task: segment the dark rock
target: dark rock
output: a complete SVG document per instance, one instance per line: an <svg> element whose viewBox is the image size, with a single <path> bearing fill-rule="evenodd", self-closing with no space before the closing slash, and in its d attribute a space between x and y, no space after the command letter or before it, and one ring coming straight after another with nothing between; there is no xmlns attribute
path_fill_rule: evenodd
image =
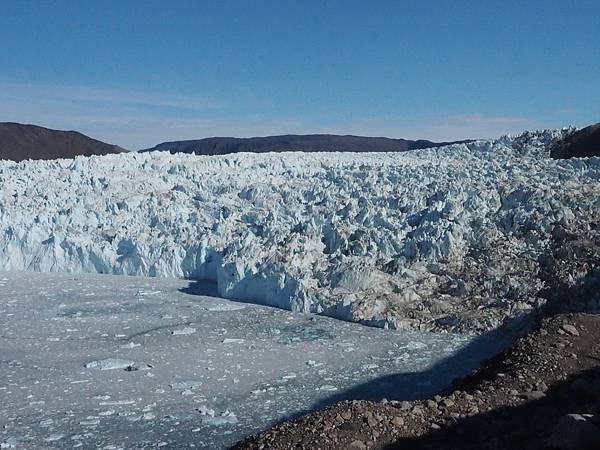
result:
<svg viewBox="0 0 600 450"><path fill-rule="evenodd" d="M441 403L444 407L449 408L453 406L454 406L455 402L449 398L446 398L442 400Z"/></svg>
<svg viewBox="0 0 600 450"><path fill-rule="evenodd" d="M256 153L294 151L313 152L319 151L388 152L396 152L435 147L451 144L455 142L438 143L425 140L412 140L342 135L314 134L316 135L290 135L244 138L222 137L213 137L195 140L178 141L162 143L152 148L141 151L168 151L172 153L194 153L198 155L218 155L242 152L252 152Z"/></svg>
<svg viewBox="0 0 600 450"><path fill-rule="evenodd" d="M412 407L411 403L407 401L402 401L401 403L400 401L399 409L402 411L407 411L411 409Z"/></svg>
<svg viewBox="0 0 600 450"><path fill-rule="evenodd" d="M535 390L537 391L526 392L521 394L521 397L527 400L538 400L545 397L546 395L544 392Z"/></svg>
<svg viewBox="0 0 600 450"><path fill-rule="evenodd" d="M562 159L576 157L587 157L600 156L600 122L577 131L571 134L561 141L555 144L551 152L551 156L556 159Z"/></svg>
<svg viewBox="0 0 600 450"><path fill-rule="evenodd" d="M349 447L352 449L361 450L363 450L367 448L366 444L362 441L358 440L353 440L355 441L351 442Z"/></svg>
<svg viewBox="0 0 600 450"><path fill-rule="evenodd" d="M573 336L579 336L579 332L576 327L570 324L563 324L561 327L564 331Z"/></svg>
<svg viewBox="0 0 600 450"><path fill-rule="evenodd" d="M547 442L548 446L564 450L595 450L600 448L600 429L591 420L593 416L586 414L582 415L578 414L569 414L559 419L554 428L550 437Z"/></svg>
<svg viewBox="0 0 600 450"><path fill-rule="evenodd" d="M582 378L578 378L570 384L570 389L572 393L578 396L584 397L588 395L593 389L589 382Z"/></svg>
<svg viewBox="0 0 600 450"><path fill-rule="evenodd" d="M27 125L16 123L0 123L0 159L19 161L30 159L44 159L73 158L80 155L88 156L124 152L123 148L99 141L74 131L64 131L54 130L32 125Z"/></svg>
<svg viewBox="0 0 600 450"><path fill-rule="evenodd" d="M399 416L397 416L392 419L392 425L396 427L401 427L403 426L405 422L403 418Z"/></svg>

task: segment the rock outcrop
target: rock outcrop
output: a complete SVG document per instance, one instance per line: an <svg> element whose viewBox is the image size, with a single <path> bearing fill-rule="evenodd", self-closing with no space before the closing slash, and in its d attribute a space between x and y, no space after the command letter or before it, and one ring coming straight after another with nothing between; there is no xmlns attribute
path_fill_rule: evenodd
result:
<svg viewBox="0 0 600 450"><path fill-rule="evenodd" d="M552 149L551 154L553 158L561 159L577 157L579 158L592 157L596 157L600 156L600 123L572 132L563 139L557 142Z"/></svg>

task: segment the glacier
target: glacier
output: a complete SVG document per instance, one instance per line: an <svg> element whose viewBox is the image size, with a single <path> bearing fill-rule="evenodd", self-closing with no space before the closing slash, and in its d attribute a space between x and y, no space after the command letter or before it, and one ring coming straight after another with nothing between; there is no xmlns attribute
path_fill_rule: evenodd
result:
<svg viewBox="0 0 600 450"><path fill-rule="evenodd" d="M568 130L529 131L521 135L402 153L244 153L221 156L172 155L164 152L122 154L47 161L0 162L0 271L20 271L94 273L210 280L216 284L220 297L274 306L293 311L319 314L384 328L482 333L521 317L543 304L544 262L558 235L590 231L600 214L600 158L554 160L548 155L551 145L566 134Z"/></svg>

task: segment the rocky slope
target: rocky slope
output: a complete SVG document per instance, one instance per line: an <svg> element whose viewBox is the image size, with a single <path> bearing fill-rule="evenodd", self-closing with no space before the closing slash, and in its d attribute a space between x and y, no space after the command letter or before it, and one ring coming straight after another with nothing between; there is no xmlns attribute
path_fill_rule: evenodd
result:
<svg viewBox="0 0 600 450"><path fill-rule="evenodd" d="M577 130L573 130L563 139L558 141L553 147L551 151L552 157L557 158L588 157L596 157L600 156L600 123Z"/></svg>
<svg viewBox="0 0 600 450"><path fill-rule="evenodd" d="M194 140L166 142L142 151L169 151L173 153L194 153L198 155L219 155L243 152L252 152L257 153L289 151L318 152L316 151L388 152L403 151L443 146L452 143L437 143L426 140L410 140L379 137L370 137L343 135L317 134L313 135L290 135L244 138L216 137Z"/></svg>
<svg viewBox="0 0 600 450"><path fill-rule="evenodd" d="M9 160L20 161L30 159L37 160L42 159L73 158L79 155L89 156L123 152L125 150L115 145L107 144L74 131L59 131L32 125L5 122L0 124L0 160Z"/></svg>

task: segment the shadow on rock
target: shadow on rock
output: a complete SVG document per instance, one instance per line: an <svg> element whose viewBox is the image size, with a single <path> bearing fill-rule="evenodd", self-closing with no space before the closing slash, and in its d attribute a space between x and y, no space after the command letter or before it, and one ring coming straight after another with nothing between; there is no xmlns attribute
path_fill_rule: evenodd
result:
<svg viewBox="0 0 600 450"><path fill-rule="evenodd" d="M520 406L496 408L491 411L460 419L440 429L419 437L403 438L384 448L387 450L456 449L522 449L526 450L543 449L568 449L595 450L600 448L600 366L582 372L556 384L539 399L534 399Z"/></svg>

